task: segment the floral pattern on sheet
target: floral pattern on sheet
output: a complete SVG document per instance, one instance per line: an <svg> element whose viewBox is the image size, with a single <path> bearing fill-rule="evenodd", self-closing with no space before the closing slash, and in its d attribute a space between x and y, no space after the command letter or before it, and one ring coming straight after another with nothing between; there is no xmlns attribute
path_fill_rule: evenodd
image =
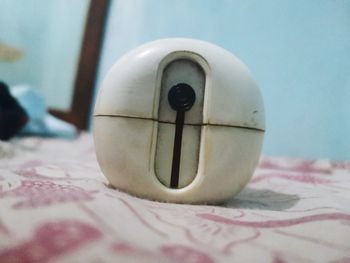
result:
<svg viewBox="0 0 350 263"><path fill-rule="evenodd" d="M225 262L350 262L350 161L308 160L275 157L263 157L252 179L246 188L234 198L221 205L186 205L155 202L134 197L109 187L97 164L91 135L83 134L74 141L58 139L24 138L15 140L10 143L0 142L0 262L155 262L202 263Z"/></svg>

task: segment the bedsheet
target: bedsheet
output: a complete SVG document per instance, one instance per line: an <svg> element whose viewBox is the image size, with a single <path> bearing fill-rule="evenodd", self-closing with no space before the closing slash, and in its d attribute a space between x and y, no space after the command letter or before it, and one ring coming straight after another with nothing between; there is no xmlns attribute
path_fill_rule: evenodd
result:
<svg viewBox="0 0 350 263"><path fill-rule="evenodd" d="M98 166L95 156L92 135L83 133L78 139L72 141L60 139L26 138L17 139L9 143L0 142L0 262L176 262L180 263L251 262L350 262L350 162L344 161L316 160L312 161L299 159L263 157L251 181L241 193L222 205L190 205L163 203L141 199L116 190L109 186Z"/></svg>

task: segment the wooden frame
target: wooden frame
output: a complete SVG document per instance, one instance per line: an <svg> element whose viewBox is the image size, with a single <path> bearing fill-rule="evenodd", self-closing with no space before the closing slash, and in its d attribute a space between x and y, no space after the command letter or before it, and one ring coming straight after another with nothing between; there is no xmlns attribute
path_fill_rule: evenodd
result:
<svg viewBox="0 0 350 263"><path fill-rule="evenodd" d="M78 129L87 130L89 125L89 119L91 110L97 71L97 67L103 38L104 28L107 16L109 4L110 0L91 0L89 8L81 50L77 72L75 79L73 96L71 106L69 111L63 111L55 109L50 109L49 112L59 118L75 125Z"/></svg>

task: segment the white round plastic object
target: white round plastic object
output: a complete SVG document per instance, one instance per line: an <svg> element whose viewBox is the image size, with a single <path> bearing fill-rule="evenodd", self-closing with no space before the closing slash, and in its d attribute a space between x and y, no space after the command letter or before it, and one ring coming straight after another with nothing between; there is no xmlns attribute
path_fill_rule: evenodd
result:
<svg viewBox="0 0 350 263"><path fill-rule="evenodd" d="M161 201L187 203L213 203L222 201L239 192L247 183L251 177L258 162L265 129L263 103L259 89L244 64L228 51L209 43L197 40L176 38L159 40L145 44L129 52L116 62L107 74L100 88L94 112L94 137L98 162L104 174L112 185L119 189L140 197Z"/></svg>

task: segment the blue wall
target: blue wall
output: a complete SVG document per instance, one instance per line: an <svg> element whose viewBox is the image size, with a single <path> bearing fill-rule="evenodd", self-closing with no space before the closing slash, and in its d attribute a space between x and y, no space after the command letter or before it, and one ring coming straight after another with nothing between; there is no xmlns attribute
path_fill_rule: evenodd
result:
<svg viewBox="0 0 350 263"><path fill-rule="evenodd" d="M0 60L0 79L10 85L23 84L28 84L45 96L47 104L52 107L65 110L69 108L80 50L82 36L85 19L88 9L88 1L84 0L52 0L48 1L42 0L0 0L0 41L23 50L24 57L15 62L9 63Z"/></svg>
<svg viewBox="0 0 350 263"><path fill-rule="evenodd" d="M262 91L265 103L267 127L263 153L268 155L291 156L310 158L350 159L350 85L350 1L332 0L264 0L224 0L218 1L202 0L116 0L112 2L98 79L99 84L108 69L123 53L140 44L156 39L168 37L189 37L210 41L227 49L239 57L251 70Z"/></svg>

